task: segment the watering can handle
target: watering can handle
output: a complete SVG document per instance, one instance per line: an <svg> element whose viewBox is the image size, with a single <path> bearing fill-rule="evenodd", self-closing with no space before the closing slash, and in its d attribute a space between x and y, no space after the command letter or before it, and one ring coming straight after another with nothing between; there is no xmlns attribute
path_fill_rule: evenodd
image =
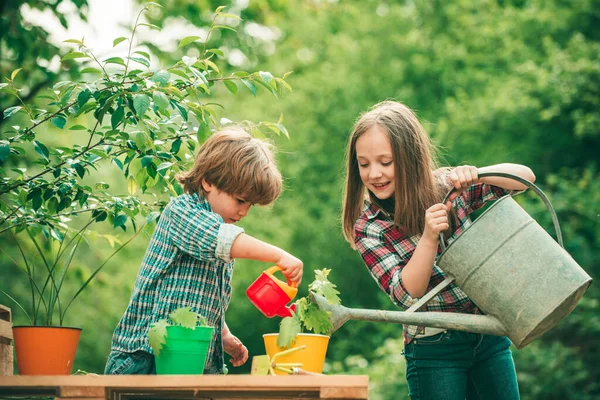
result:
<svg viewBox="0 0 600 400"><path fill-rule="evenodd" d="M551 215L559 245L564 248L561 232L557 216L550 202L541 189L531 182L519 176L507 173L497 172L488 172L479 174L478 178L488 177L490 176L507 178L515 180L525 185L536 193L544 203ZM450 196L456 189L452 188L445 197L442 203L445 204L448 200ZM440 233L440 245L443 252L446 247L444 243L442 233Z"/></svg>

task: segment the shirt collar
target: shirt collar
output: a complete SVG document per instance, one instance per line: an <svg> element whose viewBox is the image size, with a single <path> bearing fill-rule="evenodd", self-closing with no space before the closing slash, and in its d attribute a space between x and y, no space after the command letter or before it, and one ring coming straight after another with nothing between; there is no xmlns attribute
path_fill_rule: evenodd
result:
<svg viewBox="0 0 600 400"><path fill-rule="evenodd" d="M383 217L388 218L390 218L390 215L385 211L377 207L368 200L366 198L364 201L364 205L363 212L365 217L370 220L375 218L381 213Z"/></svg>

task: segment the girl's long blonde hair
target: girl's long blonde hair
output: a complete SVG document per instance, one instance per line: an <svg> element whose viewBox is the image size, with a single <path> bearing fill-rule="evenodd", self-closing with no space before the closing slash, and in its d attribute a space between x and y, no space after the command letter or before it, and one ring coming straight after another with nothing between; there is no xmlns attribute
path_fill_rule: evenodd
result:
<svg viewBox="0 0 600 400"><path fill-rule="evenodd" d="M344 197L342 221L344 237L355 248L354 226L362 211L365 197L365 188L360 177L356 151L356 142L361 135L375 125L382 127L388 133L391 144L394 164L395 190L393 200L382 202L368 190L368 195L371 203L393 216L395 226L404 230L410 235L423 232L425 221L425 211L434 204L442 201L447 189L435 179L432 171L437 169L436 149L425 130L413 112L403 104L393 101L384 101L373 106L370 110L359 117L352 130L347 146L347 172Z"/></svg>

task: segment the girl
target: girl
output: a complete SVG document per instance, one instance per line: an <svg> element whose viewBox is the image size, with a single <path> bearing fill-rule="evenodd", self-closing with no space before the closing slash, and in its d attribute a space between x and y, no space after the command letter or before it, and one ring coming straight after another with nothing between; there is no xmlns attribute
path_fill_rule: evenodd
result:
<svg viewBox="0 0 600 400"><path fill-rule="evenodd" d="M506 178L488 177L479 179L477 174L485 172L502 172L515 174L534 183L535 177L529 167L513 164L502 164L481 168L462 166L451 169L437 169L433 145L414 113L404 105L394 101L386 101L376 105L357 120L350 136L347 153L347 173L343 214L343 230L346 240L359 251L372 277L397 306L405 310L445 278L445 273L434 264L440 253L439 236L441 231L449 244L471 223L468 215L489 200L493 200L517 190L527 189L520 183ZM404 325L404 353L407 365L407 378L411 399L519 399L515 368L508 338L425 327ZM481 314L480 310L453 282L423 307L424 311L437 311ZM453 186L456 190L445 205L441 203L445 195Z"/></svg>

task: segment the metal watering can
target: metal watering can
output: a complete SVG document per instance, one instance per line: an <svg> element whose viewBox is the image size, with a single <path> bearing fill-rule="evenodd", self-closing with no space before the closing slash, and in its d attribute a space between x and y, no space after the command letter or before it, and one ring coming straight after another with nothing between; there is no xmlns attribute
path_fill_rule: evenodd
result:
<svg viewBox="0 0 600 400"><path fill-rule="evenodd" d="M494 335L507 335L519 350L549 330L572 311L592 281L591 277L582 269L564 249L561 232L556 214L544 193L532 183L518 176L504 173L481 173L479 177L493 176L511 178L524 184L534 191L542 200L551 214L557 237L557 242L508 195L497 200L470 225L456 240L446 247L440 234L440 244L443 250L436 264L447 274L447 278L420 299L405 312L377 310L353 309L329 304L325 298L312 294L313 298L320 308L331 313L334 332L350 319L382 322L392 322ZM460 287L485 315L438 312L415 312L453 281ZM454 190L450 190L443 202L444 204Z"/></svg>

